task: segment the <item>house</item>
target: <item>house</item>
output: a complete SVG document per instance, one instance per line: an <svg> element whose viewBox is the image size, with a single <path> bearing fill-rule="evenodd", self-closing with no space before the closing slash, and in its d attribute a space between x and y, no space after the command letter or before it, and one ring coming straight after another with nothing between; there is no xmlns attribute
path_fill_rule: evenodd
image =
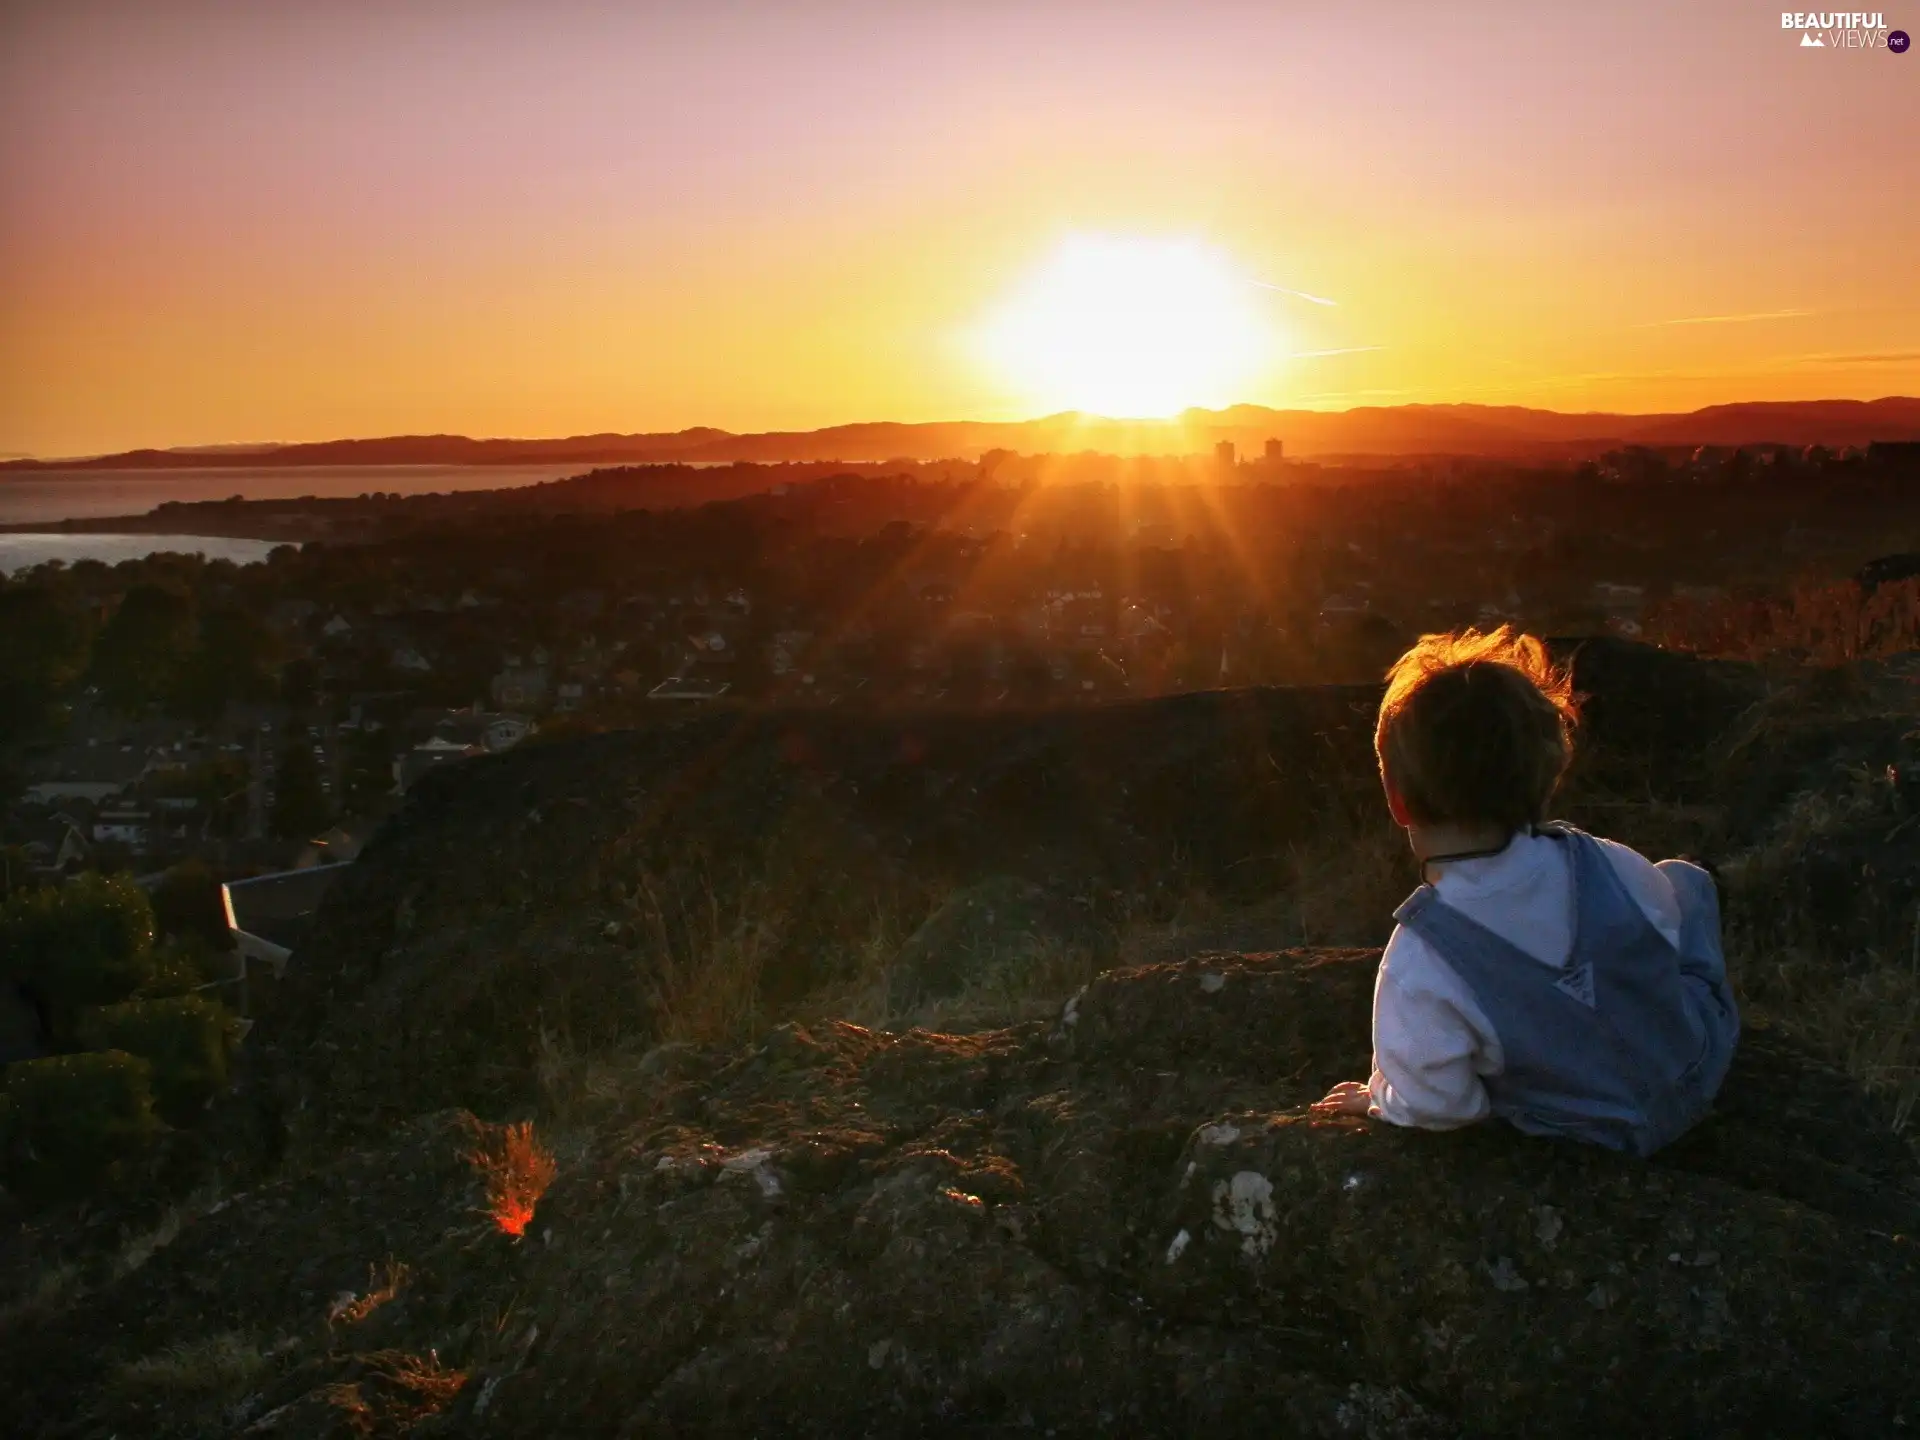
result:
<svg viewBox="0 0 1920 1440"><path fill-rule="evenodd" d="M125 794L144 774L148 767L147 743L103 743L96 736L84 744L70 744L57 753L49 767L54 772L23 787L23 798L46 806L76 800L98 805Z"/></svg>
<svg viewBox="0 0 1920 1440"><path fill-rule="evenodd" d="M84 865L91 852L90 824L65 809L44 816L22 815L18 811L8 816L0 836L6 844L20 846L38 876L49 877L63 875Z"/></svg>
<svg viewBox="0 0 1920 1440"><path fill-rule="evenodd" d="M296 630L307 624L317 612L317 603L309 599L287 598L276 601L267 611L266 622L271 629L284 634Z"/></svg>
<svg viewBox="0 0 1920 1440"><path fill-rule="evenodd" d="M1617 619L1629 619L1638 616L1642 608L1644 597L1643 586L1602 581L1595 584L1592 588L1593 603L1606 614Z"/></svg>
<svg viewBox="0 0 1920 1440"><path fill-rule="evenodd" d="M663 681L648 691L649 700L672 701L706 701L719 698L730 689L730 682L712 677L692 676L679 676Z"/></svg>
<svg viewBox="0 0 1920 1440"><path fill-rule="evenodd" d="M549 694L550 677L545 663L521 665L516 657L509 657L507 664L493 678L490 684L490 694L495 704L505 710L539 710L544 708Z"/></svg>
<svg viewBox="0 0 1920 1440"><path fill-rule="evenodd" d="M92 838L96 844L114 843L137 848L146 845L152 832L152 814L148 809L128 806L102 808L95 817L92 829Z"/></svg>
<svg viewBox="0 0 1920 1440"><path fill-rule="evenodd" d="M355 817L344 820L309 840L298 867L302 869L317 865L332 865L350 862L357 859L379 822L377 817Z"/></svg>
<svg viewBox="0 0 1920 1440"><path fill-rule="evenodd" d="M812 632L804 629L791 629L777 632L768 646L768 662L771 672L776 675L786 675L797 669L812 637Z"/></svg>
<svg viewBox="0 0 1920 1440"><path fill-rule="evenodd" d="M435 738L465 747L477 747L487 753L499 753L512 748L537 728L528 717L519 714L482 711L476 708L448 712L430 721Z"/></svg>
<svg viewBox="0 0 1920 1440"><path fill-rule="evenodd" d="M240 984L242 1013L246 1011L249 966L266 966L277 980L310 927L321 900L348 865L317 865L223 884L222 895L228 928L235 939L236 979Z"/></svg>
<svg viewBox="0 0 1920 1440"><path fill-rule="evenodd" d="M399 646L392 651L389 658L390 665L397 670L415 673L430 673L434 667L416 648L409 646Z"/></svg>
<svg viewBox="0 0 1920 1440"><path fill-rule="evenodd" d="M335 614L322 626L321 633L326 639L339 639L351 634L353 628L351 624L343 615Z"/></svg>
<svg viewBox="0 0 1920 1440"><path fill-rule="evenodd" d="M1366 598L1342 594L1327 595L1321 602L1318 611L1318 619L1323 623L1349 619L1365 614L1370 608L1370 603Z"/></svg>
<svg viewBox="0 0 1920 1440"><path fill-rule="evenodd" d="M557 691L556 708L562 712L576 712L585 705L585 686L579 681L567 681L560 684Z"/></svg>
<svg viewBox="0 0 1920 1440"><path fill-rule="evenodd" d="M99 804L121 795L128 787L131 781L85 780L57 780L37 783L27 786L23 792L23 799L40 804L55 804L62 801L81 801L91 804Z"/></svg>
<svg viewBox="0 0 1920 1440"><path fill-rule="evenodd" d="M436 735L393 760L393 770L397 791L403 793L411 788L424 773L441 765L488 753L482 744L468 744Z"/></svg>

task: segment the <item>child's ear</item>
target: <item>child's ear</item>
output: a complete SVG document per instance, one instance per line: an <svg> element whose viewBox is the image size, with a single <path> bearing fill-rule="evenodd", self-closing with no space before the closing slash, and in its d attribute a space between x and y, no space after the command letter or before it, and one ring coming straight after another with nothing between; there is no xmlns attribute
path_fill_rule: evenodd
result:
<svg viewBox="0 0 1920 1440"><path fill-rule="evenodd" d="M1404 800L1394 787L1389 783L1383 782L1390 815L1395 824L1403 828L1409 828L1412 822Z"/></svg>

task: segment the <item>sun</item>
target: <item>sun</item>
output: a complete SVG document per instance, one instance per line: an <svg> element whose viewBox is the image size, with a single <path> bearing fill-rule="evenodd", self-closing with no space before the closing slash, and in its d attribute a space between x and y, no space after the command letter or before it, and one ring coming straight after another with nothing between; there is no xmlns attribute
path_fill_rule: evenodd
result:
<svg viewBox="0 0 1920 1440"><path fill-rule="evenodd" d="M1235 403L1274 352L1273 338L1259 308L1259 290L1238 272L1223 251L1197 240L1072 234L1003 297L974 333L983 360L1030 402L1047 410L1082 410L1115 417L1166 417L1193 406L1217 407Z"/></svg>

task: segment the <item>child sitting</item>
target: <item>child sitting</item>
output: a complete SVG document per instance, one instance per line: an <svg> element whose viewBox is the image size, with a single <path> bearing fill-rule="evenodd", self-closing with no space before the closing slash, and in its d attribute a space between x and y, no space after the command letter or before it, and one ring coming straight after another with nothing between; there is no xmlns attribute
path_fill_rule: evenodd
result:
<svg viewBox="0 0 1920 1440"><path fill-rule="evenodd" d="M1368 1114L1404 1126L1444 1130L1498 1115L1526 1133L1570 1138L1645 1156L1677 1138L1705 1114L1727 1071L1740 1029L1721 950L1718 902L1712 876L1687 860L1649 861L1630 848L1542 818L1569 760L1575 713L1569 676L1552 666L1540 641L1505 628L1426 636L1391 668L1376 727L1376 750L1389 809L1421 863L1423 885L1401 906L1376 979L1373 1018L1374 1068L1369 1082L1344 1082L1311 1108L1318 1114Z"/></svg>

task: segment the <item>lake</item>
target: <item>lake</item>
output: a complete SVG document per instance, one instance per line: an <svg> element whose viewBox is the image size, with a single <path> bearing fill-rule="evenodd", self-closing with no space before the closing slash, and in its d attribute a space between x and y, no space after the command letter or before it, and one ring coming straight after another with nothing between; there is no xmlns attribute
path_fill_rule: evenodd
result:
<svg viewBox="0 0 1920 1440"><path fill-rule="evenodd" d="M420 494L518 487L585 473L594 465L573 463L490 466L402 465L285 467L217 467L171 470L75 470L0 473L0 524L40 524L62 520L144 514L165 502L217 500L239 495L248 499L347 498L374 492Z"/></svg>
<svg viewBox="0 0 1920 1440"><path fill-rule="evenodd" d="M164 551L203 554L210 559L227 559L239 564L263 560L276 543L258 540L182 535L0 533L0 574L10 574L55 559L71 564L82 559L98 560L110 565Z"/></svg>

